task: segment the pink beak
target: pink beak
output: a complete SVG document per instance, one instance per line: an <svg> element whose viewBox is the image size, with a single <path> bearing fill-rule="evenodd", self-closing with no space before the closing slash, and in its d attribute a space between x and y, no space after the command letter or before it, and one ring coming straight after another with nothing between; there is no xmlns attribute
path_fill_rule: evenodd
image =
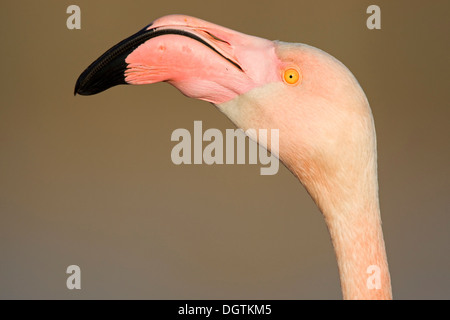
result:
<svg viewBox="0 0 450 320"><path fill-rule="evenodd" d="M172 15L158 19L135 34L117 44L102 55L81 74L76 84L75 94L90 95L99 93L118 84L146 84L164 81L168 82L176 87L187 96L219 104L225 102L258 86L279 80L278 68L279 62L275 54L274 43L268 40L243 34L193 17L178 15Z"/></svg>

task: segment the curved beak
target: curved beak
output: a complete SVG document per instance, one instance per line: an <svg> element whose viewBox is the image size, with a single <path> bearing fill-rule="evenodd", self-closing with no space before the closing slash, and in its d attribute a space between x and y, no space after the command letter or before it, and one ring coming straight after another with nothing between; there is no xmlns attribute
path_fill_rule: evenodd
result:
<svg viewBox="0 0 450 320"><path fill-rule="evenodd" d="M269 68L268 59L274 59L273 42L268 40L246 35L196 18L178 15L173 15L158 19L135 34L120 42L107 51L91 64L78 78L74 94L91 95L99 93L111 87L122 84L145 84L166 81L173 85L188 96L216 103L220 103L230 100L236 96L270 80L274 74L265 71L264 64Z"/></svg>
<svg viewBox="0 0 450 320"><path fill-rule="evenodd" d="M148 26L135 34L123 40L108 50L86 68L78 78L75 86L74 95L78 94L83 95L91 95L99 93L106 90L111 87L121 84L126 84L124 73L127 68L126 58L135 48L141 44L144 37L150 33L147 29Z"/></svg>

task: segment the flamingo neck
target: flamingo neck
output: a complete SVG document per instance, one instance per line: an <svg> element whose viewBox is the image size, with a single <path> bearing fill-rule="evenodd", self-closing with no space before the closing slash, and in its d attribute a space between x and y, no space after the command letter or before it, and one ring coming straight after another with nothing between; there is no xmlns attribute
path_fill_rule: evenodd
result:
<svg viewBox="0 0 450 320"><path fill-rule="evenodd" d="M344 299L392 299L391 286L384 241L381 224L380 213L377 205L369 204L353 212L343 211L324 211L324 215L328 229L330 233L337 259L343 296Z"/></svg>
<svg viewBox="0 0 450 320"><path fill-rule="evenodd" d="M317 166L318 162L312 162L297 160L295 165L290 168L306 188L323 214L331 237L337 259L342 290L344 299L392 299L391 286L380 216L376 162L376 151L366 161L345 161L338 165L326 168Z"/></svg>

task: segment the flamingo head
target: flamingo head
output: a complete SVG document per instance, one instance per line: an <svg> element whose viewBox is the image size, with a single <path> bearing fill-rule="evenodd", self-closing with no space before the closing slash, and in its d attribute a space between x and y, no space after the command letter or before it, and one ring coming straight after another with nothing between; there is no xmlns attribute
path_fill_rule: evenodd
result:
<svg viewBox="0 0 450 320"><path fill-rule="evenodd" d="M280 141L278 156L285 164L302 182L320 206L320 194L331 188L330 183L335 178L337 184L341 175L351 175L349 168L355 165L355 161L370 163L375 146L373 122L367 99L355 78L343 64L328 54L316 48L303 44L295 44L268 40L234 31L196 18L180 15L170 15L158 19L135 34L117 44L90 65L81 75L76 83L75 94L86 95L96 94L118 84L147 84L164 81L170 83L187 96L213 103L241 129L279 129ZM267 139L267 149L271 148L270 139ZM361 156L355 160L355 153ZM351 178L348 183L351 188Z"/></svg>

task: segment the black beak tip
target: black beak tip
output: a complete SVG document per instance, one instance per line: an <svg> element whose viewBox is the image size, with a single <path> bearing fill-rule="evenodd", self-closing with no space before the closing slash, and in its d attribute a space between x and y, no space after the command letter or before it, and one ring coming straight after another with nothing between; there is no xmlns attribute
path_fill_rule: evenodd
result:
<svg viewBox="0 0 450 320"><path fill-rule="evenodd" d="M92 83L88 81L86 81L86 75L85 77L86 71L79 76L76 82L74 90L74 96L79 95L89 95L89 89L92 85Z"/></svg>
<svg viewBox="0 0 450 320"><path fill-rule="evenodd" d="M74 95L93 95L99 93L117 85L128 84L125 79L125 72L128 66L126 62L126 58L134 49L147 40L154 34L152 30L147 31L148 26L135 34L125 39L108 50L88 67L79 77L76 83L74 91Z"/></svg>
<svg viewBox="0 0 450 320"><path fill-rule="evenodd" d="M77 80L74 90L74 96L78 95L82 95L87 96L96 94L104 91L114 86L122 84L127 84L125 80L124 73L126 67L126 63L121 59L119 59L110 65L105 68L101 69L96 68L96 63L86 69L80 76Z"/></svg>
<svg viewBox="0 0 450 320"><path fill-rule="evenodd" d="M79 88L79 81L77 80L74 91L74 96L76 96L78 92Z"/></svg>
<svg viewBox="0 0 450 320"><path fill-rule="evenodd" d="M96 88L96 83L91 81L86 81L86 80L83 73L77 80L75 85L74 92L74 96L79 95L85 95L83 96L92 95L98 93L107 89L105 86L104 90L102 87L102 90L98 90L98 88Z"/></svg>
<svg viewBox="0 0 450 320"><path fill-rule="evenodd" d="M74 94L74 96L79 95L88 95L90 94L85 91L86 87L85 89L81 84L80 77L77 81L75 85Z"/></svg>

